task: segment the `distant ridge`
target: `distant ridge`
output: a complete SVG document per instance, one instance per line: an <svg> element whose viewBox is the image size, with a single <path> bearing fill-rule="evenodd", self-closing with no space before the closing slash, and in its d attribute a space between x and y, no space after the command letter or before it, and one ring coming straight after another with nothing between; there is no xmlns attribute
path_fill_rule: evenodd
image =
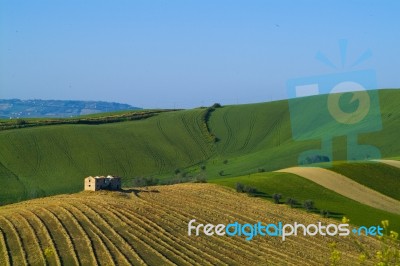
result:
<svg viewBox="0 0 400 266"><path fill-rule="evenodd" d="M0 118L62 118L93 114L104 112L111 112L125 110L136 110L142 108L135 107L128 104L124 104L112 102L96 101L59 100L45 100L35 99L31 100L9 99L0 99Z"/></svg>

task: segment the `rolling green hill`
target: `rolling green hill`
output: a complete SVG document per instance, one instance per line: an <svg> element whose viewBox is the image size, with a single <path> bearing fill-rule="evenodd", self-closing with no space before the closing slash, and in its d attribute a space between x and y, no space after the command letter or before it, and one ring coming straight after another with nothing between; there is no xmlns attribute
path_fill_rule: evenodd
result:
<svg viewBox="0 0 400 266"><path fill-rule="evenodd" d="M293 141L292 136L288 100L275 102L234 106L228 106L215 110L210 119L210 130L221 140L217 143L218 157L222 161L228 159L230 163L223 165L216 160L211 161L210 167L213 176L217 176L220 170L231 176L243 175L254 172L261 168L267 171L275 170L298 164L298 156L301 152L311 149L319 149L321 145L321 140ZM397 104L400 100L400 90L380 90L379 94L382 125L382 130L376 132L364 133L359 134L358 139L359 144L369 144L378 147L383 158L396 157L400 152L400 144L397 140L400 124L400 111ZM333 137L333 157L335 161L347 160L347 140L344 136ZM309 97L309 108L304 108L304 123L313 123L306 119L312 116L308 113L317 112L321 108L322 98L327 96L322 95ZM334 124L327 124L324 128L319 128L319 132L324 131L334 135L336 129ZM366 123L361 123L358 128L362 133Z"/></svg>
<svg viewBox="0 0 400 266"><path fill-rule="evenodd" d="M211 179L240 176L261 171L270 171L295 165L299 154L305 150L318 148L321 140L294 141L291 136L291 127L288 100L274 102L220 107L213 110L203 108L156 113L138 120L112 123L103 123L100 115L95 115L96 124L86 124L70 121L66 124L24 128L9 129L0 131L0 181L11 185L0 186L0 203L2 204L40 196L81 191L83 184L83 178L88 175L100 175L111 174L123 176L123 185L129 186L131 178L139 176L154 176L165 180L175 178L174 170L180 168L181 172L190 175L201 173ZM400 90L379 90L383 129L378 132L360 134L358 142L372 144L379 148L384 158L391 158L400 156L400 144L397 140L399 131L400 111L397 104L400 100ZM345 160L346 148L345 137L336 137L333 142L334 160ZM308 113L323 106L310 106L310 110L304 110L306 120ZM320 130L332 131L332 125L328 125ZM205 170L200 170L201 165L205 165Z"/></svg>
<svg viewBox="0 0 400 266"><path fill-rule="evenodd" d="M1 131L0 136L1 148L0 155L0 173L1 182L13 184L15 193L11 192L8 186L1 186L0 202L5 203L39 196L80 191L83 185L83 177L90 175L111 174L129 177L144 175L153 175L165 172L171 172L176 168L188 166L207 159L212 155L212 144L207 132L203 130L202 123L203 108L189 111L171 112L139 121L96 125L68 125L46 126Z"/></svg>

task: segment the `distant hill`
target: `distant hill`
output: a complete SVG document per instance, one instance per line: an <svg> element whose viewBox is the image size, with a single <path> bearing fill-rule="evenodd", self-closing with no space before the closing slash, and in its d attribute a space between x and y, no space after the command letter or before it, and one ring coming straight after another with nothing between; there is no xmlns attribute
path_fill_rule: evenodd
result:
<svg viewBox="0 0 400 266"><path fill-rule="evenodd" d="M62 100L43 100L37 99L31 100L9 99L0 99L0 118L61 118L100 113L105 112L111 112L125 110L133 110L142 109L131 105L112 102L94 101L84 101Z"/></svg>

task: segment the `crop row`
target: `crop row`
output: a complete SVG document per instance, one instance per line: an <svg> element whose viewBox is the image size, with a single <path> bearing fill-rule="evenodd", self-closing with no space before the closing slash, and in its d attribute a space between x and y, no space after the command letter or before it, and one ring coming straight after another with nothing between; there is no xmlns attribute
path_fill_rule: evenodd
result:
<svg viewBox="0 0 400 266"><path fill-rule="evenodd" d="M317 237L313 238L301 236L290 238L285 242L273 237L256 237L251 241L246 241L244 237L212 236L187 236L187 224L189 220L196 219L198 223L228 223L236 221L253 224L268 218L271 222L295 220L304 223L314 222L311 216L282 206L266 205L265 201L235 193L229 190L208 184L185 185L157 187L157 190L140 190L135 193L119 192L82 193L74 195L34 200L32 205L18 204L10 211L5 207L0 208L0 265L186 265L216 265L283 264L288 265L311 264L325 264L329 255L329 241L342 241L341 246L345 251L343 261L355 260L356 248L351 239L325 238Z"/></svg>

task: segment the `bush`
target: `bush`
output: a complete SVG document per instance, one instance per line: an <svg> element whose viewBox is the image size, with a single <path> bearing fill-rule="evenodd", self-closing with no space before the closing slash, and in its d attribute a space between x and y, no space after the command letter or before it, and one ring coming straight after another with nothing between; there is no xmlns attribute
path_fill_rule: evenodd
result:
<svg viewBox="0 0 400 266"><path fill-rule="evenodd" d="M297 203L297 201L296 200L292 198L288 198L286 202L292 209Z"/></svg>
<svg viewBox="0 0 400 266"><path fill-rule="evenodd" d="M245 186L244 188L244 192L249 193L247 194L253 195L257 193L258 192L256 188L255 187Z"/></svg>
<svg viewBox="0 0 400 266"><path fill-rule="evenodd" d="M245 185L241 183L236 183L236 191L239 193L246 193L250 195L254 195L254 194L258 193L258 192L257 188Z"/></svg>
<svg viewBox="0 0 400 266"><path fill-rule="evenodd" d="M228 162L228 160L226 158L223 162L223 164L227 164Z"/></svg>
<svg viewBox="0 0 400 266"><path fill-rule="evenodd" d="M195 178L193 182L196 183L207 183L207 181L205 177L203 176L199 176Z"/></svg>
<svg viewBox="0 0 400 266"><path fill-rule="evenodd" d="M302 161L301 162L300 164L304 165L317 163L326 162L330 162L330 158L328 156L322 155L312 155L314 156L309 156Z"/></svg>
<svg viewBox="0 0 400 266"><path fill-rule="evenodd" d="M206 170L206 166L205 165L201 165L200 168L202 171Z"/></svg>
<svg viewBox="0 0 400 266"><path fill-rule="evenodd" d="M176 175L180 173L182 171L179 169L175 169L174 172Z"/></svg>
<svg viewBox="0 0 400 266"><path fill-rule="evenodd" d="M326 217L324 218L329 218L330 213L329 212L328 210L321 210L320 212L321 216Z"/></svg>
<svg viewBox="0 0 400 266"><path fill-rule="evenodd" d="M220 103L215 103L210 107L215 108L221 108L222 107Z"/></svg>
<svg viewBox="0 0 400 266"><path fill-rule="evenodd" d="M282 198L282 195L278 193L276 193L272 195L272 199L273 198L275 203L278 204L280 203L280 199Z"/></svg>
<svg viewBox="0 0 400 266"><path fill-rule="evenodd" d="M134 187L140 187L151 186L158 185L159 184L159 180L157 178L151 177L135 177L134 179L133 177L132 183Z"/></svg>
<svg viewBox="0 0 400 266"><path fill-rule="evenodd" d="M224 171L222 169L220 172L219 170L219 175L222 176L224 175Z"/></svg>
<svg viewBox="0 0 400 266"><path fill-rule="evenodd" d="M308 211L312 211L310 210L314 209L314 202L311 200L306 200L303 204L304 208Z"/></svg>
<svg viewBox="0 0 400 266"><path fill-rule="evenodd" d="M25 125L26 123L26 121L22 119L17 119L16 121L16 125Z"/></svg>
<svg viewBox="0 0 400 266"><path fill-rule="evenodd" d="M236 191L240 193L246 192L244 190L245 186L241 183L236 183Z"/></svg>
<svg viewBox="0 0 400 266"><path fill-rule="evenodd" d="M258 171L260 173L265 172L265 169L263 168L259 168Z"/></svg>

